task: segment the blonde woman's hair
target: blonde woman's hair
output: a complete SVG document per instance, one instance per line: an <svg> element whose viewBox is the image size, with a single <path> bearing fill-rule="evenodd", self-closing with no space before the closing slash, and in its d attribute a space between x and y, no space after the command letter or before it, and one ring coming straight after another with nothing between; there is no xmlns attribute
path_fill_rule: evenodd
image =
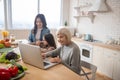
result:
<svg viewBox="0 0 120 80"><path fill-rule="evenodd" d="M57 31L57 35L61 34L65 36L66 36L66 37L69 43L71 40L71 36L72 38L71 33L72 32L68 31L70 30L64 27L61 28L60 27Z"/></svg>

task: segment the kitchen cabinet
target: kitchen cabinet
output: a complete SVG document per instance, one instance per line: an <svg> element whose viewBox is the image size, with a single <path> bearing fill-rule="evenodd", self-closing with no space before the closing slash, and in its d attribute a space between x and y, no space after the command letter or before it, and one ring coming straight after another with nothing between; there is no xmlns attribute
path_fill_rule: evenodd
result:
<svg viewBox="0 0 120 80"><path fill-rule="evenodd" d="M112 50L110 49L97 46L94 46L93 51L93 64L96 65L98 70L97 71L105 75L114 80L120 80L120 75L119 77L120 71L120 51Z"/></svg>
<svg viewBox="0 0 120 80"><path fill-rule="evenodd" d="M97 71L101 73L105 72L104 71L104 66L103 53L103 48L98 46L94 46L93 49L93 64L97 66Z"/></svg>
<svg viewBox="0 0 120 80"><path fill-rule="evenodd" d="M110 77L111 79L113 76L113 72L114 60L113 53L109 50L105 48L104 47L103 58L104 62L103 66L104 64L104 69L103 73L107 75L106 76Z"/></svg>
<svg viewBox="0 0 120 80"><path fill-rule="evenodd" d="M120 59L115 59L114 62L115 60L113 71L113 80L120 80Z"/></svg>
<svg viewBox="0 0 120 80"><path fill-rule="evenodd" d="M105 73L106 75L114 80L120 80L120 75L119 77L120 73L120 51L117 51L109 49L104 48L104 52L105 58L104 56L105 64L104 62L105 69ZM108 58L108 59L107 60L107 58Z"/></svg>

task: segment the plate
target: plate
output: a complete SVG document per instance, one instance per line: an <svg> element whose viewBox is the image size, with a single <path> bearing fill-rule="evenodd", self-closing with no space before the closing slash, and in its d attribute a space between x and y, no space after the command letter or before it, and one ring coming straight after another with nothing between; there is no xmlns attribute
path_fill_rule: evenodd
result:
<svg viewBox="0 0 120 80"><path fill-rule="evenodd" d="M17 75L17 76L10 79L11 80L17 80L24 76L25 74L25 72L21 72L23 73Z"/></svg>
<svg viewBox="0 0 120 80"><path fill-rule="evenodd" d="M9 51L13 50L13 48L2 48L1 50L0 48L0 53L8 52Z"/></svg>

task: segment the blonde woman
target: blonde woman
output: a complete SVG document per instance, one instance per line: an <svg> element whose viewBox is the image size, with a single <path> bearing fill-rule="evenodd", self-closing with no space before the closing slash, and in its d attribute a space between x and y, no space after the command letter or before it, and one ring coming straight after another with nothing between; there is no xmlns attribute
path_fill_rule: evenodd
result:
<svg viewBox="0 0 120 80"><path fill-rule="evenodd" d="M51 56L51 57L55 57L56 58L51 58L51 60L49 61L53 62L62 63L68 66L70 69L78 74L80 73L80 67L79 69L80 63L80 51L78 46L72 41L71 40L71 35L70 31L66 28L60 28L57 32L57 38L58 42L62 45L60 47L52 51L50 51L46 53L44 53L42 54L43 58Z"/></svg>

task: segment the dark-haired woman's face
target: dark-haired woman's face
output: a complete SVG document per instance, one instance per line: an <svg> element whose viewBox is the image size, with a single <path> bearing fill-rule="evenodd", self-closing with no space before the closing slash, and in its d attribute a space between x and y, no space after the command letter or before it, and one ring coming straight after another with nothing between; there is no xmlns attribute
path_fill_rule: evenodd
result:
<svg viewBox="0 0 120 80"><path fill-rule="evenodd" d="M38 28L42 28L43 24L40 18L37 18L36 20L36 24Z"/></svg>

